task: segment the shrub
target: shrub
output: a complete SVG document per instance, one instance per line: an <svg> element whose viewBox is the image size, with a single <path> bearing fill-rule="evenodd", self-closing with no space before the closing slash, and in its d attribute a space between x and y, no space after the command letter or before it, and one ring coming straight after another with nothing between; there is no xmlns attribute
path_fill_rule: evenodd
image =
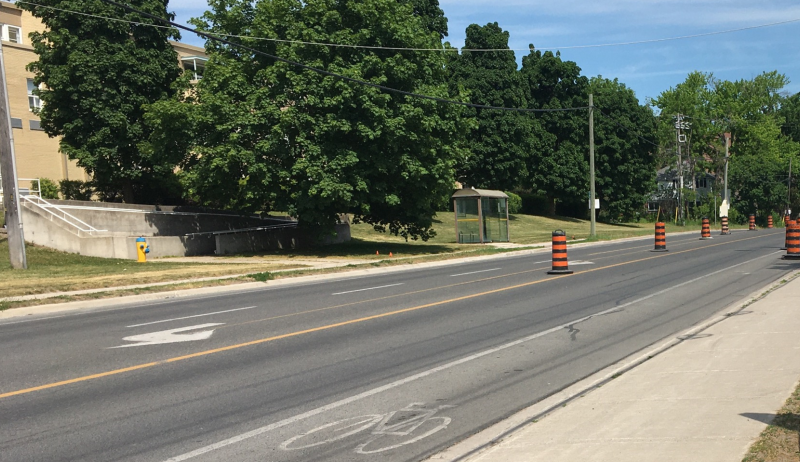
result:
<svg viewBox="0 0 800 462"><path fill-rule="evenodd" d="M519 214L522 210L522 198L518 195L514 193L510 192L505 192L508 196L508 214Z"/></svg>
<svg viewBox="0 0 800 462"><path fill-rule="evenodd" d="M59 188L57 184L53 181L47 178L39 178L40 188L40 197L44 199L59 199Z"/></svg>
<svg viewBox="0 0 800 462"><path fill-rule="evenodd" d="M93 190L90 183L78 180L63 180L59 182L59 189L63 198L66 200L80 200L87 201L91 200L93 194Z"/></svg>

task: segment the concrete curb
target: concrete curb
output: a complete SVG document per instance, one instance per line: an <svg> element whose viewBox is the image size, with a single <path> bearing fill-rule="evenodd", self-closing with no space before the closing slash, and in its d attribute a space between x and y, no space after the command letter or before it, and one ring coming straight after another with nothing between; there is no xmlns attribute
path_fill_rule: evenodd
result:
<svg viewBox="0 0 800 462"><path fill-rule="evenodd" d="M795 270L790 275L753 292L739 301L729 305L705 321L675 336L671 336L657 346L645 348L616 363L611 365L531 406L440 452L425 459L425 461L465 461L480 454L529 424L546 417L561 408L610 382L621 375L639 366L652 358L668 351L715 325L740 313L747 307L756 302L800 276L800 270Z"/></svg>

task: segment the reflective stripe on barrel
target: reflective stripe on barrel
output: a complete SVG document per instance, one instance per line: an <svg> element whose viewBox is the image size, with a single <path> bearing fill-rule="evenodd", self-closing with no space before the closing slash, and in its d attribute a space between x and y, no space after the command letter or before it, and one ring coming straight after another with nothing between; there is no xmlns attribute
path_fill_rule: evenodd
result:
<svg viewBox="0 0 800 462"><path fill-rule="evenodd" d="M721 230L721 235L725 235L730 234L729 230L728 221L728 217L721 217L721 223L722 221Z"/></svg>

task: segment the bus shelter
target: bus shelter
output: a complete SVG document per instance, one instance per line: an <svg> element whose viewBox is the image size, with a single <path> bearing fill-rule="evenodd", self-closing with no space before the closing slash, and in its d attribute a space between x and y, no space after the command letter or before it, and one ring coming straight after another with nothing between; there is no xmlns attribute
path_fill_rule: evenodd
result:
<svg viewBox="0 0 800 462"><path fill-rule="evenodd" d="M455 192L452 197L454 204L456 234L458 243L476 243L509 242L508 211L508 196L501 191L469 188L464 188Z"/></svg>

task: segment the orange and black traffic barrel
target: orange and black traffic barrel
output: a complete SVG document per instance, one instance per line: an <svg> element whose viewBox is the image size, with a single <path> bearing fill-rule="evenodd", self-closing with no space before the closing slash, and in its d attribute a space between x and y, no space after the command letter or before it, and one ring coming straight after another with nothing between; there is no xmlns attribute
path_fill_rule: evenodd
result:
<svg viewBox="0 0 800 462"><path fill-rule="evenodd" d="M709 219L707 217L703 217L702 220L701 238L699 239L703 240L712 239L711 235Z"/></svg>
<svg viewBox="0 0 800 462"><path fill-rule="evenodd" d="M768 229L772 229L773 227L773 216L771 215L769 215L767 219L767 227Z"/></svg>
<svg viewBox="0 0 800 462"><path fill-rule="evenodd" d="M547 274L571 274L574 272L568 269L568 263L566 237L565 231L560 230L556 230L552 232L552 270L547 272Z"/></svg>
<svg viewBox="0 0 800 462"><path fill-rule="evenodd" d="M756 231L755 219L755 215L754 214L750 214L749 217L749 231Z"/></svg>
<svg viewBox="0 0 800 462"><path fill-rule="evenodd" d="M666 247L666 240L665 223L661 222L657 222L655 225L655 247L651 252L664 252L668 251Z"/></svg>
<svg viewBox="0 0 800 462"><path fill-rule="evenodd" d="M786 234L785 238L785 242L784 246L779 250L788 250L789 238L790 231L791 227L797 223L796 221L789 219L786 223L786 229L785 227Z"/></svg>
<svg viewBox="0 0 800 462"><path fill-rule="evenodd" d="M792 260L800 260L800 224L796 221L792 224L790 224L787 233L787 240L786 245L787 254L783 256L783 259Z"/></svg>
<svg viewBox="0 0 800 462"><path fill-rule="evenodd" d="M721 231L720 235L726 235L731 234L729 230L729 226L728 217L721 217Z"/></svg>

